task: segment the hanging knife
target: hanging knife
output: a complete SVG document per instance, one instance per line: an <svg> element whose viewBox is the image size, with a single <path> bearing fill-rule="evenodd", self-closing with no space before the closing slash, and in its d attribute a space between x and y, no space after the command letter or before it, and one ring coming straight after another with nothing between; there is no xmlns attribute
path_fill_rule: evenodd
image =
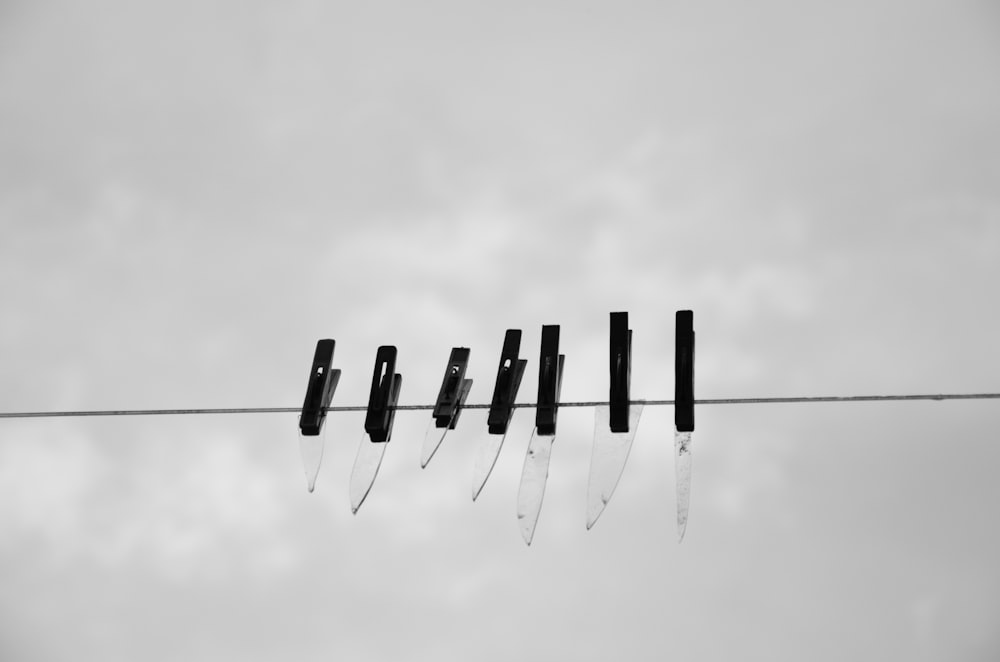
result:
<svg viewBox="0 0 1000 662"><path fill-rule="evenodd" d="M678 541L682 541L685 533L690 500L692 463L691 448L691 437L695 427L694 410L694 376L695 334L693 328L693 312L689 310L676 311L675 350L675 461L675 471L677 502L677 519Z"/></svg>
<svg viewBox="0 0 1000 662"><path fill-rule="evenodd" d="M642 409L642 404L632 406L630 400L630 372L632 332L628 327L628 312L610 313L610 386L608 406L597 406L595 410L595 429L593 450L588 487L587 530L591 528L604 510L618 483L628 457L635 434Z"/></svg>
<svg viewBox="0 0 1000 662"><path fill-rule="evenodd" d="M544 325L542 331L536 423L526 456L518 494L517 513L522 535L527 545L531 544L543 499L552 447L555 437L559 398L565 356L558 353L559 325Z"/></svg>
<svg viewBox="0 0 1000 662"><path fill-rule="evenodd" d="M455 428L463 405L471 389L472 380L464 378L468 365L470 348L457 347L452 350L435 406L432 413L432 420L424 439L421 456L421 468L425 468L442 442L448 430Z"/></svg>
<svg viewBox="0 0 1000 662"><path fill-rule="evenodd" d="M313 492L323 456L324 446L323 424L325 420L326 413L338 384L341 373L340 369L332 369L335 341L331 339L321 339L317 343L311 368L305 397L299 421L300 435L300 449L309 492Z"/></svg>
<svg viewBox="0 0 1000 662"><path fill-rule="evenodd" d="M513 407L526 365L527 360L518 358L522 330L508 329L505 335L491 405L488 416L488 436L477 441L473 480L472 495L473 502L477 498L494 467L505 438L514 409Z"/></svg>
<svg viewBox="0 0 1000 662"><path fill-rule="evenodd" d="M365 424L365 434L362 438L350 480L350 496L352 511L356 514L370 491L381 463L387 443L390 439L394 417L402 380L402 375L395 373L396 346L381 346L378 350L373 375Z"/></svg>

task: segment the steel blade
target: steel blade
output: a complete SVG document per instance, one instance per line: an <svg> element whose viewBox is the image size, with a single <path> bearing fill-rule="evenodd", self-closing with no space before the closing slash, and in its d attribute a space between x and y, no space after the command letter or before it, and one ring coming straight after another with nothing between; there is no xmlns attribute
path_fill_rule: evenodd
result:
<svg viewBox="0 0 1000 662"><path fill-rule="evenodd" d="M307 489L311 494L314 490L316 481L323 457L325 441L325 429L322 428L319 435L307 435L299 434L299 441L300 451L307 483Z"/></svg>
<svg viewBox="0 0 1000 662"><path fill-rule="evenodd" d="M370 491L376 477L386 449L388 442L372 442L366 432L362 438L352 471L349 490L352 512L356 514Z"/></svg>
<svg viewBox="0 0 1000 662"><path fill-rule="evenodd" d="M439 447L449 429L448 427L436 428L436 420L432 418L426 432L423 443L420 462L421 468L425 468Z"/></svg>
<svg viewBox="0 0 1000 662"><path fill-rule="evenodd" d="M692 432L677 432L675 434L675 472L676 486L678 542L682 541L685 533L688 516L690 499L692 466L691 445Z"/></svg>
<svg viewBox="0 0 1000 662"><path fill-rule="evenodd" d="M531 544L541 507L548 475L548 470L552 447L556 435L540 436L536 428L532 434L525 460L518 494L517 515L521 530L522 536L527 544Z"/></svg>
<svg viewBox="0 0 1000 662"><path fill-rule="evenodd" d="M637 429L643 406L642 404L632 404L629 408L629 431L621 433L610 432L610 408L606 405L600 405L595 408L595 426L594 441L588 488L587 522L586 526L588 530L594 525L613 495L627 461Z"/></svg>
<svg viewBox="0 0 1000 662"><path fill-rule="evenodd" d="M475 501L483 488L494 467L506 436L506 432L502 435L488 434L476 441L476 453L473 476L472 500Z"/></svg>

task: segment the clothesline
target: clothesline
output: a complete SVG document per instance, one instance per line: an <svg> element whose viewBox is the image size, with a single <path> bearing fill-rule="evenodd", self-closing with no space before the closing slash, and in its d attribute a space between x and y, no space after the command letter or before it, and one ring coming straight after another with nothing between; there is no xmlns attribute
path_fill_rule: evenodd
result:
<svg viewBox="0 0 1000 662"><path fill-rule="evenodd" d="M972 393L968 394L926 394L825 396L695 399L695 405L766 404L855 402L973 400L1000 399L1000 393ZM137 409L131 410L46 411L28 412L0 412L0 419L78 417L132 416L153 415L236 414L301 413L301 407L251 407L244 408ZM558 402L558 407L591 407L609 405L607 401ZM367 411L367 405L331 406L325 409L328 413ZM435 404L420 405L397 405L392 408L398 411L434 410ZM633 404L641 404L645 406L656 406L673 405L675 400L629 400ZM491 404L463 404L462 409L489 409ZM514 403L512 408L536 408L538 403Z"/></svg>

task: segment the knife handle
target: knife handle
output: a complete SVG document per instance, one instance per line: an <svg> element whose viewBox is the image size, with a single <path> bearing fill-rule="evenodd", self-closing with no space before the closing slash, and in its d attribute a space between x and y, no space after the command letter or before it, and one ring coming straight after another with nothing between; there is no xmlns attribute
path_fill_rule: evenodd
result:
<svg viewBox="0 0 1000 662"><path fill-rule="evenodd" d="M694 403L694 371L695 337L693 326L693 312L689 310L676 311L675 350L675 422L676 430L680 432L690 432L695 430Z"/></svg>

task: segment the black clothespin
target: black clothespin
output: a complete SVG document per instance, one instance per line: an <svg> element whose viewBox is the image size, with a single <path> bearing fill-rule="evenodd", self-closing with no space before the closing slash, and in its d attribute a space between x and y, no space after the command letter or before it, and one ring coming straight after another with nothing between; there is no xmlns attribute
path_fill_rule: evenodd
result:
<svg viewBox="0 0 1000 662"><path fill-rule="evenodd" d="M470 348L457 347L452 349L447 367L433 412L435 420L435 427L454 429L462 407L472 386L472 380L464 378L469 360Z"/></svg>
<svg viewBox="0 0 1000 662"><path fill-rule="evenodd" d="M562 374L564 363L564 355L558 353L560 326L556 325L543 325L541 343L538 393L536 415L536 428L539 435L549 436L555 435L559 396L561 389Z"/></svg>
<svg viewBox="0 0 1000 662"><path fill-rule="evenodd" d="M505 434L514 410L513 406L527 363L527 359L519 359L519 349L521 337L521 329L508 329L505 335L491 405L488 416L488 430L490 434Z"/></svg>
<svg viewBox="0 0 1000 662"><path fill-rule="evenodd" d="M331 368L335 346L335 341L331 339L321 339L317 343L299 423L301 434L307 436L315 436L319 435L326 416L326 410L331 402L341 374L341 370Z"/></svg>
<svg viewBox="0 0 1000 662"><path fill-rule="evenodd" d="M694 410L694 368L695 336L693 328L693 312L689 310L676 311L675 352L675 425L677 432L693 432L695 427Z"/></svg>
<svg viewBox="0 0 1000 662"><path fill-rule="evenodd" d="M610 385L609 406L610 428L613 433L629 432L631 360L631 351L632 331L628 327L628 312L611 312L610 317Z"/></svg>
<svg viewBox="0 0 1000 662"><path fill-rule="evenodd" d="M365 429L372 442L386 442L390 439L395 410L400 390L402 378L400 374L395 373L395 365L397 350L395 346L380 346L377 352L365 424Z"/></svg>

